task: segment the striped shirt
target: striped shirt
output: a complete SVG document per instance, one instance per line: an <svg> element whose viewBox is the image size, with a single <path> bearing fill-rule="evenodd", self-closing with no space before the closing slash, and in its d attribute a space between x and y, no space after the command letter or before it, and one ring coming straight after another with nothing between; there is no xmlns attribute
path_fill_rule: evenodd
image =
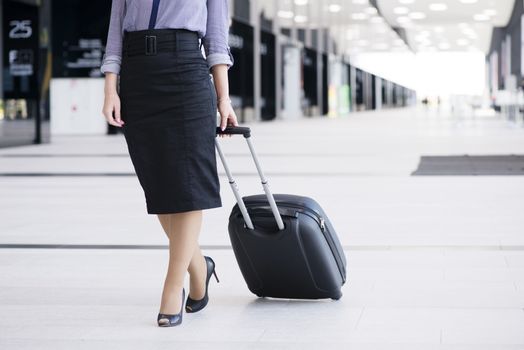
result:
<svg viewBox="0 0 524 350"><path fill-rule="evenodd" d="M209 68L217 64L226 64L228 68L232 66L234 61L228 43L229 19L228 0L164 0L160 2L155 29L172 28L180 28L198 32L199 36L202 40L206 58ZM119 75L122 55L122 48L124 31L132 31L148 29L153 0L112 0L111 16L106 48L101 67L101 73L112 72Z"/></svg>

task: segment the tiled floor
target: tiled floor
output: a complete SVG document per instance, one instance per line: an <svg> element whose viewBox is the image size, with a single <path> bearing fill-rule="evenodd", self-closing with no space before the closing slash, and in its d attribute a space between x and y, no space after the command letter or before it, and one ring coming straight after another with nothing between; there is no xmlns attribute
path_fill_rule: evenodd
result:
<svg viewBox="0 0 524 350"><path fill-rule="evenodd" d="M310 119L252 124L254 142L274 193L296 193L314 197L327 210L345 248L348 261L348 278L341 301L309 301L257 299L246 287L231 250L226 229L228 213L234 201L225 177L221 177L223 208L207 210L200 242L207 253L215 258L221 283L210 282L210 305L202 313L185 315L182 327L164 329L155 326L168 252L155 246L168 243L155 216L146 215L142 191L134 174L122 135L99 137L55 137L50 145L0 149L0 251L0 349L245 349L448 349L495 350L524 349L524 178L516 176L411 177L421 155L524 154L524 129L496 117L456 118L410 109L357 114L337 119ZM243 195L262 192L242 137L221 140ZM14 248L5 244L147 245L142 249L72 249Z"/></svg>

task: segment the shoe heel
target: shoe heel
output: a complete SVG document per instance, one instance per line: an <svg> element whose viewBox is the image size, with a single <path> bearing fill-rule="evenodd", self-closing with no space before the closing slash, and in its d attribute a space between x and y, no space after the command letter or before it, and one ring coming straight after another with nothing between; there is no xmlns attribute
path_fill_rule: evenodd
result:
<svg viewBox="0 0 524 350"><path fill-rule="evenodd" d="M215 270L213 270L213 274L217 282L218 283L219 283L219 279L218 278Z"/></svg>

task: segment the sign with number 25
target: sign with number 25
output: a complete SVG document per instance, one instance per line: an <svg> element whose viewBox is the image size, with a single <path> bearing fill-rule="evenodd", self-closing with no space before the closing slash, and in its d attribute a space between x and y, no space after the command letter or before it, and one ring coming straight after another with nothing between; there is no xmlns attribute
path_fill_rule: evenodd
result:
<svg viewBox="0 0 524 350"><path fill-rule="evenodd" d="M32 33L31 20L14 20L9 23L12 27L12 28L9 33L9 38L16 39L27 38L31 37Z"/></svg>

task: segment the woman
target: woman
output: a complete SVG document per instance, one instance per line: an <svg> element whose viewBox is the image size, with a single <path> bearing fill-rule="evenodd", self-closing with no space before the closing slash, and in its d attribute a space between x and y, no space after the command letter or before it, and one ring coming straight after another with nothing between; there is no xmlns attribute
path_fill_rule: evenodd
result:
<svg viewBox="0 0 524 350"><path fill-rule="evenodd" d="M230 102L227 71L234 63L227 43L229 18L227 0L113 0L107 46L101 69L105 76L105 98L103 113L109 124L122 128L133 165L144 194L148 214L156 214L169 240L169 262L157 320L158 326L175 326L181 324L184 304L186 313L201 311L208 303L208 284L212 273L216 277L214 260L202 255L198 242L202 219L202 210L221 206L214 144L216 136L217 108L220 114L220 126L223 130L228 125L237 125L237 119ZM190 290L186 300L183 286L186 270L190 275ZM204 59L201 49L202 44L207 55ZM117 93L117 80L120 75L119 93Z"/></svg>

